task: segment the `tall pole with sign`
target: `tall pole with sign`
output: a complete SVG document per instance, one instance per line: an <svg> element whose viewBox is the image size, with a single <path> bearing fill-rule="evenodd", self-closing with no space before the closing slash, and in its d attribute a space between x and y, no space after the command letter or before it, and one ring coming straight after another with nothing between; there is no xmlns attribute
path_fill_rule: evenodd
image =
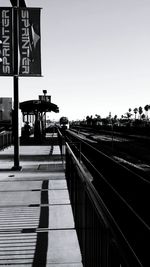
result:
<svg viewBox="0 0 150 267"><path fill-rule="evenodd" d="M14 103L13 120L13 124L14 142L14 165L12 169L15 170L20 170L21 168L21 166L19 164L19 113L18 115L19 107L19 86L18 67L18 30L19 32L18 25L18 16L19 0L17 0L16 7L15 5L13 9L14 11L13 21L14 39L14 52L13 56L14 66L14 75L13 79L14 85Z"/></svg>
<svg viewBox="0 0 150 267"><path fill-rule="evenodd" d="M6 7L0 7L0 67L0 76L13 76L14 96L13 126L14 142L14 163L13 170L20 170L21 168L19 164L19 76L29 77L32 76L41 76L41 48L40 19L40 8L27 8L24 0L9 0L14 8Z"/></svg>

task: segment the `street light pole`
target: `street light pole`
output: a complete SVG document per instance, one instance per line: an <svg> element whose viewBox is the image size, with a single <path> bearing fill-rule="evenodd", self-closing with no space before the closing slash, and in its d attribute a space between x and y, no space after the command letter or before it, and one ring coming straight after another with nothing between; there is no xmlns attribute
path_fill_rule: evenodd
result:
<svg viewBox="0 0 150 267"><path fill-rule="evenodd" d="M44 97L44 101L46 101L46 98L47 90L43 90Z"/></svg>

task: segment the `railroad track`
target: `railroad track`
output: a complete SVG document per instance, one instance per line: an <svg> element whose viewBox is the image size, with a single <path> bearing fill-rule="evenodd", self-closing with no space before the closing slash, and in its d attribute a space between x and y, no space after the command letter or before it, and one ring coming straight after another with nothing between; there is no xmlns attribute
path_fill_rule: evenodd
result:
<svg viewBox="0 0 150 267"><path fill-rule="evenodd" d="M148 253L148 249L147 245L149 240L150 226L149 213L150 193L150 182L146 179L136 173L132 170L122 165L115 160L99 150L100 149L95 148L95 143L93 142L90 143L86 141L84 137L70 131L66 131L65 137L67 141L76 155L86 166L92 175L93 177L93 184L116 222L133 250L145 263L140 266L145 266Z"/></svg>
<svg viewBox="0 0 150 267"><path fill-rule="evenodd" d="M89 140L94 141L93 146L102 151L106 154L112 157L117 161L131 169L138 174L139 174L150 180L150 152L149 154L150 148L150 138L145 136L129 135L122 133L114 132L113 134L109 131L98 131L88 128L76 128L72 129L71 130L85 137L87 141Z"/></svg>

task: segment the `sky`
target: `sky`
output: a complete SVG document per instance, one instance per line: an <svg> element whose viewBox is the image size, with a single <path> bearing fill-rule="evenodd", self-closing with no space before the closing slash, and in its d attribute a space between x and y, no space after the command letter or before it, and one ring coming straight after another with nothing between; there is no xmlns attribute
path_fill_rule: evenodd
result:
<svg viewBox="0 0 150 267"><path fill-rule="evenodd" d="M127 112L129 108L133 109L140 106L144 107L146 104L150 104L150 4L150 0L26 0L27 7L41 7L41 49L42 77L19 77L19 98L20 102L32 99L38 99L38 95L42 94L43 90L47 90L47 94L51 96L52 102L58 105L60 112L57 114L53 112L49 113L49 118L58 120L62 116L67 116L70 120L85 119L87 115L89 116L97 114L103 117L107 117L111 111L112 116L117 115L119 117ZM0 77L0 97L13 97L13 77ZM0 0L0 6L10 6L10 1L4 0Z"/></svg>

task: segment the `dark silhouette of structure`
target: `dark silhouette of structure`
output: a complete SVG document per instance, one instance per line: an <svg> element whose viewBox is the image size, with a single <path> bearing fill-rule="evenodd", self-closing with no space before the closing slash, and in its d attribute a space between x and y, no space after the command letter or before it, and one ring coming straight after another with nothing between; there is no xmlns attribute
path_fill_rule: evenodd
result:
<svg viewBox="0 0 150 267"><path fill-rule="evenodd" d="M46 113L49 112L54 111L52 112L58 113L59 111L59 109L57 105L53 103L43 100L28 100L30 101L21 102L20 104L20 108L23 115L23 121L25 121L25 115L26 117L26 121L29 125L29 120L32 116L32 124L33 128L34 138L36 142L40 142L45 138L46 128Z"/></svg>

